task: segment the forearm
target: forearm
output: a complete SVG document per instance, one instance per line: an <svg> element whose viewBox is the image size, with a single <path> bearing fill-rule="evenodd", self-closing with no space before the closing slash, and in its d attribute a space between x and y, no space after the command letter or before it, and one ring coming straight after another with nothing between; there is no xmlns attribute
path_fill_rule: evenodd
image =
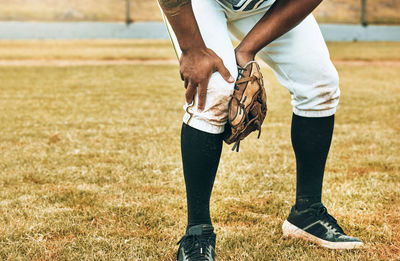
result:
<svg viewBox="0 0 400 261"><path fill-rule="evenodd" d="M217 56L215 52L207 48L202 38L197 22L195 18L190 0L158 0L163 11L173 29L179 43L182 54L180 58L180 74L186 89L186 101L189 105L193 100L196 94L198 98L197 110L202 111L205 105L209 79L214 72L218 71L223 78L228 82L233 83L234 81L228 70L224 65L222 60Z"/></svg>
<svg viewBox="0 0 400 261"><path fill-rule="evenodd" d="M297 25L315 9L323 0L277 0L266 13L246 36L237 48L241 52L245 52L255 54L271 42L287 32Z"/></svg>
<svg viewBox="0 0 400 261"><path fill-rule="evenodd" d="M183 52L191 48L197 48L199 49L206 48L204 42L202 38L192 9L191 0L159 0L159 3L173 30L178 40L180 48Z"/></svg>

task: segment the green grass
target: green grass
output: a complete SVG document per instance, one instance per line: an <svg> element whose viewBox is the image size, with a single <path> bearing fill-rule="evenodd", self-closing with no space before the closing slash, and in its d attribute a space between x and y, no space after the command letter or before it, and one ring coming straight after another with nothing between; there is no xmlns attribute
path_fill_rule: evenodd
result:
<svg viewBox="0 0 400 261"><path fill-rule="evenodd" d="M176 65L115 65L111 66L19 67L0 67L0 208L0 260L173 260L177 249L176 243L183 234L186 220L185 192L181 166L179 138L184 90ZM400 119L400 66L366 66L340 65L342 97L336 118L335 133L326 171L323 199L328 208L348 233L360 237L366 244L365 250L341 251L321 249L311 244L282 238L280 226L287 215L294 200L295 178L295 162L290 143L290 98L286 90L279 85L271 72L263 68L269 99L269 110L260 141L253 135L243 142L240 153L234 153L225 145L213 194L211 211L217 234L217 255L220 260L396 260L400 254L400 193L398 186L400 179L400 131L398 123ZM126 51L115 47L115 53Z"/></svg>
<svg viewBox="0 0 400 261"><path fill-rule="evenodd" d="M118 21L120 22L125 21L125 0L88 0L84 1L74 0L1 0L0 20L15 21ZM349 23L360 24L361 1L347 0L331 0L329 1L323 1L314 13L318 21L324 23ZM400 2L396 0L375 0L373 1L367 1L367 22L374 24L400 24L400 14L398 11L400 7ZM161 21L162 17L156 0L131 0L131 18L135 21Z"/></svg>

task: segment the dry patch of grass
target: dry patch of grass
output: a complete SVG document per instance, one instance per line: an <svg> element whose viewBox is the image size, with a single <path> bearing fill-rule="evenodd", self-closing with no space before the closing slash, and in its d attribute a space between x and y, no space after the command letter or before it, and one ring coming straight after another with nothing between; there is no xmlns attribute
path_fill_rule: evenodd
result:
<svg viewBox="0 0 400 261"><path fill-rule="evenodd" d="M0 259L61 260L67 259L88 260L173 260L177 249L175 244L184 231L186 219L185 194L181 165L179 139L184 91L176 65L115 65L111 66L27 67L0 67L0 153ZM340 251L322 249L301 241L282 238L280 227L294 201L295 173L294 158L290 143L291 98L269 70L263 69L268 88L270 110L259 141L253 135L242 144L240 153L234 153L225 145L213 194L211 211L217 234L217 253L219 260L393 260L399 256L400 234L400 193L398 187L400 180L400 132L398 124L400 117L400 66L350 66L342 65L337 67L341 76L342 97L336 120L335 135L327 167L323 198L326 205L346 231L361 238L368 245L364 250ZM112 43L116 57L123 57L118 52L118 43ZM123 41L120 53L126 53ZM90 55L102 57L100 51Z"/></svg>
<svg viewBox="0 0 400 261"><path fill-rule="evenodd" d="M171 45L169 40L5 40L0 42L0 61L15 60L86 60L155 60L164 60L176 59L176 55ZM400 60L400 44L396 42L327 42L332 60L387 61L396 61Z"/></svg>
<svg viewBox="0 0 400 261"><path fill-rule="evenodd" d="M152 59L176 59L175 53L171 47L169 40L79 40L6 40L0 42L0 59L3 60L89 60L115 60L122 59L126 60L135 59L141 59L145 60Z"/></svg>
<svg viewBox="0 0 400 261"><path fill-rule="evenodd" d="M400 43L396 42L336 42L329 42L327 43L330 53L332 60L351 60L374 61L396 61L400 60Z"/></svg>

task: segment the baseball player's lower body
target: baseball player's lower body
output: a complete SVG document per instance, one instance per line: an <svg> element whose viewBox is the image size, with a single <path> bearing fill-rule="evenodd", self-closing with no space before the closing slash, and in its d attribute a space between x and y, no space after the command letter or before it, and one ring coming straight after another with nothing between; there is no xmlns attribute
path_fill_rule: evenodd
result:
<svg viewBox="0 0 400 261"><path fill-rule="evenodd" d="M329 248L354 248L362 246L362 242L355 238L347 236L321 203L322 184L325 165L332 138L334 118L340 95L338 74L330 59L328 50L314 17L310 15L297 26L267 46L258 53L258 57L271 67L280 83L290 92L293 109L291 136L296 159L297 171L296 202L282 228L285 236L302 238ZM213 256L215 239L209 211L210 197L220 158L222 146L222 133L227 120L228 104L234 85L226 82L217 71L211 77L208 85L205 109L201 112L197 110L197 95L192 104L185 104L181 138L182 157L187 196L188 212L188 229L181 241L181 246L178 252L178 259L182 260L199 250L204 255ZM221 58L233 77L238 75L234 49L231 36L241 41L273 3L274 0L267 0L256 9L249 11L235 11L225 0L192 0L192 7L203 39L207 47L211 49ZM166 22L177 56L181 54L177 40L171 27ZM198 238L201 249L189 249Z"/></svg>

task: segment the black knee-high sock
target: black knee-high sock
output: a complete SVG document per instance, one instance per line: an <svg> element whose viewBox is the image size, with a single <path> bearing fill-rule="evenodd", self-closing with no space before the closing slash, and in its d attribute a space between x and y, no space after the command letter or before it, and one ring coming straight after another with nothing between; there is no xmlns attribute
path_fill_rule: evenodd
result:
<svg viewBox="0 0 400 261"><path fill-rule="evenodd" d="M308 208L311 204L321 202L322 185L325 165L331 142L334 125L334 115L328 117L314 118L309 118L298 116L293 113L291 133L292 143L296 158L297 172L296 197L296 209L301 210Z"/></svg>
<svg viewBox="0 0 400 261"><path fill-rule="evenodd" d="M212 134L197 130L183 123L181 134L181 147L183 166L184 175L186 187L188 215L188 228L195 225L202 224L211 224L211 221L209 209L210 198L221 154L222 146L222 134Z"/></svg>

